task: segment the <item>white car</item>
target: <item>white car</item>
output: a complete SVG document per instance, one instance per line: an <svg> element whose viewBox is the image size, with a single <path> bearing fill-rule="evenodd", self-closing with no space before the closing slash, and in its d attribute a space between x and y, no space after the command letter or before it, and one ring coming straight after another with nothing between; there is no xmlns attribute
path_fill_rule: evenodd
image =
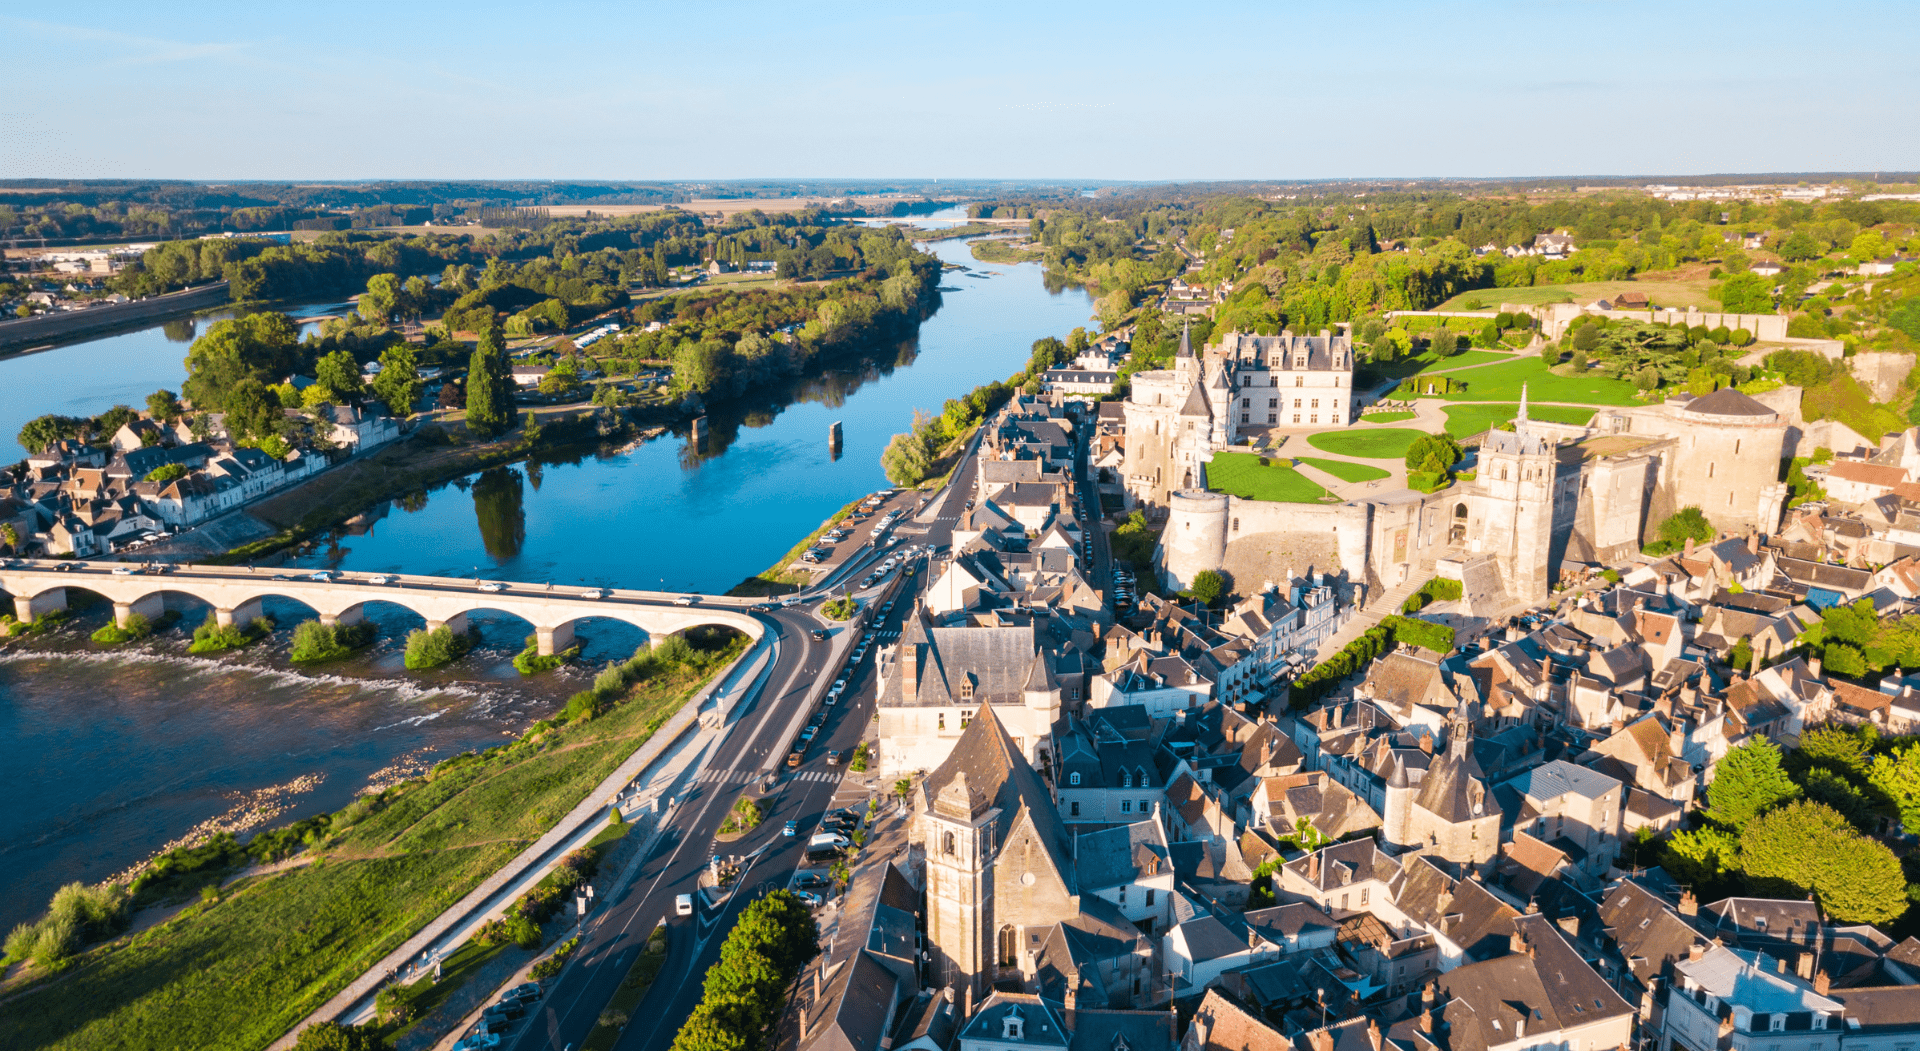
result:
<svg viewBox="0 0 1920 1051"><path fill-rule="evenodd" d="M393 576L385 574L376 574L368 578L369 583L377 585L386 585L394 583L397 578Z"/></svg>
<svg viewBox="0 0 1920 1051"><path fill-rule="evenodd" d="M675 902L676 915L683 916L689 916L693 914L693 900L691 894L681 894L676 897Z"/></svg>
<svg viewBox="0 0 1920 1051"><path fill-rule="evenodd" d="M584 599L598 600L607 598L609 593L606 589L595 588L583 592L580 597Z"/></svg>
<svg viewBox="0 0 1920 1051"><path fill-rule="evenodd" d="M112 570L113 575L136 575L141 571L137 568L132 566L123 565L117 567Z"/></svg>
<svg viewBox="0 0 1920 1051"><path fill-rule="evenodd" d="M478 585L478 589L484 592L503 592L507 590L507 585L501 582L495 581L487 581Z"/></svg>
<svg viewBox="0 0 1920 1051"><path fill-rule="evenodd" d="M697 596L683 595L674 600L675 606L694 606L699 600Z"/></svg>

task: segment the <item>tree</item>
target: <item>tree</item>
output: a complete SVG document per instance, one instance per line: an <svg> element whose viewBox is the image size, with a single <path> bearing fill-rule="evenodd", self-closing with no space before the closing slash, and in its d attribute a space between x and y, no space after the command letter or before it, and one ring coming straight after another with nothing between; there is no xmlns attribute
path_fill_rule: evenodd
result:
<svg viewBox="0 0 1920 1051"><path fill-rule="evenodd" d="M1676 832L1670 839L1661 857L1661 866L1679 882L1695 885L1708 883L1737 868L1740 840L1736 834L1712 827L1704 827L1699 829Z"/></svg>
<svg viewBox="0 0 1920 1051"><path fill-rule="evenodd" d="M357 308L360 315L368 321L383 324L389 321L400 308L404 294L400 279L393 273L376 274L369 279L366 291L360 296Z"/></svg>
<svg viewBox="0 0 1920 1051"><path fill-rule="evenodd" d="M251 379L261 385L276 383L290 375L301 361L297 325L285 314L266 311L217 322L191 346L186 362L189 375L181 390L196 410L209 412L230 411L227 401L231 391L244 380Z"/></svg>
<svg viewBox="0 0 1920 1051"><path fill-rule="evenodd" d="M1798 897L1811 891L1828 913L1841 922L1882 924L1898 918L1907 909L1906 881L1898 859L1883 845L1860 835L1839 812L1823 803L1805 801L1792 803L1755 818L1741 833L1741 867L1756 897Z"/></svg>
<svg viewBox="0 0 1920 1051"><path fill-rule="evenodd" d="M1908 830L1920 829L1920 744L1911 744L1895 749L1893 753L1875 756L1867 773L1867 781L1895 807L1901 825Z"/></svg>
<svg viewBox="0 0 1920 1051"><path fill-rule="evenodd" d="M323 391L325 400L334 404L355 404L364 396L364 386L359 366L352 354L343 349L337 349L320 358L315 364L315 386ZM310 401L313 396L311 387L306 394Z"/></svg>
<svg viewBox="0 0 1920 1051"><path fill-rule="evenodd" d="M1759 314L1769 314L1774 312L1773 285L1771 281L1751 272L1741 272L1731 276L1710 290L1728 313Z"/></svg>
<svg viewBox="0 0 1920 1051"><path fill-rule="evenodd" d="M1663 521L1657 529L1659 539L1674 547L1682 547L1687 539L1702 542L1713 540L1715 529L1699 507L1690 505L1681 509Z"/></svg>
<svg viewBox="0 0 1920 1051"><path fill-rule="evenodd" d="M1461 460L1463 454L1458 444L1445 434L1428 434L1416 439L1409 448L1405 456L1406 467L1410 472L1417 471L1444 473Z"/></svg>
<svg viewBox="0 0 1920 1051"><path fill-rule="evenodd" d="M184 411L174 391L160 389L149 395L146 400L146 404L149 416L158 421L166 421L179 417Z"/></svg>
<svg viewBox="0 0 1920 1051"><path fill-rule="evenodd" d="M1458 347L1458 336L1448 328L1442 327L1435 330L1430 337L1429 343L1433 358L1437 359L1452 355Z"/></svg>
<svg viewBox="0 0 1920 1051"><path fill-rule="evenodd" d="M1094 314L1101 323L1103 330L1111 331L1124 322L1126 315L1132 310L1133 302L1131 294L1123 289L1117 289L1098 300Z"/></svg>
<svg viewBox="0 0 1920 1051"><path fill-rule="evenodd" d="M1831 643L1825 649L1825 672L1849 678L1857 678L1867 674L1867 666L1862 652L1852 646L1840 643Z"/></svg>
<svg viewBox="0 0 1920 1051"><path fill-rule="evenodd" d="M377 1051L385 1045L374 1030L324 1020L301 1030L295 1044L295 1051Z"/></svg>
<svg viewBox="0 0 1920 1051"><path fill-rule="evenodd" d="M15 526L11 523L0 523L0 542L3 542L9 551L15 552L19 551L19 535Z"/></svg>
<svg viewBox="0 0 1920 1051"><path fill-rule="evenodd" d="M1708 791L1709 808L1706 816L1728 827L1738 830L1770 807L1798 797L1801 792L1782 768L1780 749L1765 737L1755 737L1744 744L1728 751L1714 767L1714 780Z"/></svg>
<svg viewBox="0 0 1920 1051"><path fill-rule="evenodd" d="M1214 570L1201 570L1194 578L1188 592L1200 603L1211 608L1217 608L1220 602L1225 596L1226 585L1222 574Z"/></svg>
<svg viewBox="0 0 1920 1051"><path fill-rule="evenodd" d="M403 419L410 415L424 388L415 355L410 345L401 342L388 348L380 356L381 371L375 378L372 385L375 393L393 415Z"/></svg>
<svg viewBox="0 0 1920 1051"><path fill-rule="evenodd" d="M511 373L500 328L496 322L483 331L471 357L467 379L466 422L469 429L483 438L491 438L510 430L515 420Z"/></svg>
<svg viewBox="0 0 1920 1051"><path fill-rule="evenodd" d="M1779 252L1784 259L1791 261L1802 261L1814 259L1823 254L1824 246L1806 231L1795 231L1779 244Z"/></svg>
<svg viewBox="0 0 1920 1051"><path fill-rule="evenodd" d="M912 428L907 432L894 435L881 457L883 468L892 484L904 487L916 486L927 477L938 453L936 419L922 410L916 409Z"/></svg>
<svg viewBox="0 0 1920 1051"><path fill-rule="evenodd" d="M76 439L87 421L79 418L50 414L31 419L18 433L17 440L20 445L32 452L39 453L61 440Z"/></svg>
<svg viewBox="0 0 1920 1051"><path fill-rule="evenodd" d="M1730 666L1736 670L1745 672L1751 670L1753 652L1749 636L1742 636L1732 649L1729 660Z"/></svg>

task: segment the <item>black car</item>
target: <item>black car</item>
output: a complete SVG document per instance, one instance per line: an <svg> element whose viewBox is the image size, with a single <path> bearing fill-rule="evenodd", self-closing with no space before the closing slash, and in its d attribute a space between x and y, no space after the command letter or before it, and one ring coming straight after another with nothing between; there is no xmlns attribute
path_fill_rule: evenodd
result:
<svg viewBox="0 0 1920 1051"><path fill-rule="evenodd" d="M796 874L791 885L797 889L801 889L830 886L832 881L830 876L824 873L816 872L803 872Z"/></svg>
<svg viewBox="0 0 1920 1051"><path fill-rule="evenodd" d="M813 640L818 641L824 641L827 637L827 630L819 628L810 629L810 635Z"/></svg>

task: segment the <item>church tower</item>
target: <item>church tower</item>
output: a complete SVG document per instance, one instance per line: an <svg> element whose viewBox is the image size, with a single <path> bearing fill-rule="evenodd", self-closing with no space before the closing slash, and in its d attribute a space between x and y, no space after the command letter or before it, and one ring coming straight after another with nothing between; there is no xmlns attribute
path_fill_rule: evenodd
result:
<svg viewBox="0 0 1920 1051"><path fill-rule="evenodd" d="M956 771L918 816L926 860L927 933L937 982L972 991L971 1002L980 1002L992 988L991 952L995 951L986 932L993 931L993 881L991 871L997 845L993 841L999 812L981 791L969 785L964 771Z"/></svg>
<svg viewBox="0 0 1920 1051"><path fill-rule="evenodd" d="M1527 413L1528 390L1524 384L1513 432L1489 430L1480 452L1479 480L1488 495L1482 550L1496 557L1509 597L1518 602L1539 603L1548 597L1552 571L1550 565L1557 455L1554 442L1533 429Z"/></svg>

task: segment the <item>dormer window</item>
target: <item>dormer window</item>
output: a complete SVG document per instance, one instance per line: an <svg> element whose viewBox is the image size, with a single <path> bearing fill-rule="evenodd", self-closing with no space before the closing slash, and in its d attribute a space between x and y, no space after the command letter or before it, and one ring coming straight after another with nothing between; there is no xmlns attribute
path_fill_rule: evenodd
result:
<svg viewBox="0 0 1920 1051"><path fill-rule="evenodd" d="M1078 771L1069 773L1069 781L1070 785L1077 786L1081 784L1081 775Z"/></svg>
<svg viewBox="0 0 1920 1051"><path fill-rule="evenodd" d="M1127 771L1122 771L1122 788L1132 788L1132 774Z"/></svg>
<svg viewBox="0 0 1920 1051"><path fill-rule="evenodd" d="M1009 1040L1023 1040L1023 1020L1016 1010L1010 1008L1008 1012L1003 1019L1003 1029L1002 1038Z"/></svg>
<svg viewBox="0 0 1920 1051"><path fill-rule="evenodd" d="M971 701L974 696L974 684L971 677L967 677L961 682L960 696L962 700Z"/></svg>

